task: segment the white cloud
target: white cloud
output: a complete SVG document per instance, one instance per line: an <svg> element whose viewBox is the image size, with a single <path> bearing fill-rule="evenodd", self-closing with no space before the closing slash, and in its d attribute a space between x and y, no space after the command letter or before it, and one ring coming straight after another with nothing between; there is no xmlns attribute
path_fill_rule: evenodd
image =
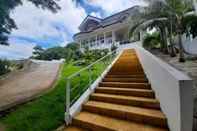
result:
<svg viewBox="0 0 197 131"><path fill-rule="evenodd" d="M24 0L24 4L21 6L16 7L14 11L12 12L11 16L15 21L18 27L18 30L14 30L11 34L11 38L14 36L15 38L19 37L28 38L32 39L36 41L37 40L44 42L45 40L49 40L55 38L63 39L63 42L62 42L58 44L62 46L65 45L70 41L72 40L72 35L77 32L78 32L78 27L83 19L87 16L84 9L80 7L76 7L72 1L73 0L61 0L58 2L61 7L61 9L58 13L54 14L47 10L43 10L36 7L30 2ZM7 47L8 46L0 46L0 57L15 58L23 57L27 57L31 55L32 51L32 45L34 45L39 44L37 43L33 43L30 41L16 41L10 38L10 41L11 45ZM59 43L54 43L57 44Z"/></svg>
<svg viewBox="0 0 197 131"><path fill-rule="evenodd" d="M58 13L54 14L47 10L44 11L41 9L36 8L32 3L25 1L24 2L23 6L21 6L17 7L12 15L19 29L12 32L14 33L11 34L15 35L28 37L35 38L41 38L58 36L63 34L66 32L60 32L53 26L59 24L65 27L67 31L71 33L75 33L78 31L78 27L80 23L86 15L85 11L81 8L76 8L72 0L61 0L59 3L60 7L61 5L61 9Z"/></svg>
<svg viewBox="0 0 197 131"><path fill-rule="evenodd" d="M117 12L121 11L136 5L142 5L146 4L144 2L144 0L87 0L87 2L93 6L99 7L105 11L106 15L110 15Z"/></svg>
<svg viewBox="0 0 197 131"><path fill-rule="evenodd" d="M98 12L93 12L89 15L99 18L102 18L100 13Z"/></svg>
<svg viewBox="0 0 197 131"><path fill-rule="evenodd" d="M25 0L23 6L19 6L12 12L11 16L15 21L18 27L18 30L14 30L11 35L11 36L28 38L41 41L49 40L54 38L63 39L60 43L54 43L59 45L64 46L72 40L72 35L78 31L78 27L83 20L87 15L84 9L80 7L76 7L74 2L71 0L61 0L58 2L61 7L61 9L58 13L54 14L47 10L38 9L31 3ZM0 57L16 58L27 57L31 55L33 46L37 44L27 40L28 41L22 40L24 41L17 41L10 39L11 45L8 47L0 46ZM90 0L90 5L94 6L99 7L104 10L106 15L110 15L117 12L138 4L142 4L142 0ZM97 17L101 17L100 12L94 12L90 14Z"/></svg>
<svg viewBox="0 0 197 131"><path fill-rule="evenodd" d="M22 41L19 43L15 42L10 44L10 46L6 46L0 45L0 58L12 59L16 59L27 58L32 55L33 47L37 44L33 43L29 43L24 41Z"/></svg>

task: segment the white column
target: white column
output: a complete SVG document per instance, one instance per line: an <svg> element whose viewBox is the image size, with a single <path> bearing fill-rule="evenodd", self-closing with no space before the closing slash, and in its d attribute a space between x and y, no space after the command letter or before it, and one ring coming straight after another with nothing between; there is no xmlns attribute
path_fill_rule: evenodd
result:
<svg viewBox="0 0 197 131"><path fill-rule="evenodd" d="M104 31L104 44L106 44L106 33Z"/></svg>
<svg viewBox="0 0 197 131"><path fill-rule="evenodd" d="M82 46L82 40L79 40L79 47L81 50Z"/></svg>
<svg viewBox="0 0 197 131"><path fill-rule="evenodd" d="M115 37L115 31L112 31L112 43L114 43L116 38Z"/></svg>
<svg viewBox="0 0 197 131"><path fill-rule="evenodd" d="M197 14L197 1L195 0L193 0L194 7Z"/></svg>
<svg viewBox="0 0 197 131"><path fill-rule="evenodd" d="M140 41L143 41L144 34L143 31L140 31Z"/></svg>
<svg viewBox="0 0 197 131"><path fill-rule="evenodd" d="M104 31L104 42L103 47L105 47L107 43L106 40L106 33Z"/></svg>
<svg viewBox="0 0 197 131"><path fill-rule="evenodd" d="M90 50L91 46L91 44L90 46L91 42L90 43L91 39L90 37L88 40L88 45Z"/></svg>
<svg viewBox="0 0 197 131"><path fill-rule="evenodd" d="M98 43L98 35L96 33L96 47Z"/></svg>
<svg viewBox="0 0 197 131"><path fill-rule="evenodd" d="M95 34L94 46L95 48L97 41L97 36Z"/></svg>

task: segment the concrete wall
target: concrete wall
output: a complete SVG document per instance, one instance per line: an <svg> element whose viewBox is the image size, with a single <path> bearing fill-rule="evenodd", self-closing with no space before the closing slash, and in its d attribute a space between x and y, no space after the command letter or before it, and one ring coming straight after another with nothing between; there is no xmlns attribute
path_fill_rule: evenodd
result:
<svg viewBox="0 0 197 131"><path fill-rule="evenodd" d="M119 46L119 50L120 52L125 49L132 48L136 49L137 54L146 74L151 84L153 90L155 91L157 99L160 101L161 108L168 120L168 123L170 131L192 131L193 117L193 105L192 90L193 84L191 79L186 75L172 67L166 63L162 61L138 45L141 45L140 42L136 42L131 44L123 45ZM88 97L95 88L98 83L107 72L119 56L118 56L110 66L106 70L101 77L97 79L88 92L85 92L81 98L76 102L76 104L71 107L71 116L77 115L75 114L80 111L82 103L86 101Z"/></svg>
<svg viewBox="0 0 197 131"><path fill-rule="evenodd" d="M182 37L183 46L186 52L190 53L191 54L197 55L197 37L193 39L191 35L191 37L186 37L185 33ZM175 38L174 36L174 41L177 47L179 47L178 42L178 36L176 36Z"/></svg>
<svg viewBox="0 0 197 131"><path fill-rule="evenodd" d="M188 37L185 36L187 35L183 35L182 39L183 41L183 45L186 51L192 54L197 54L197 38L193 39Z"/></svg>
<svg viewBox="0 0 197 131"><path fill-rule="evenodd" d="M166 116L168 120L168 124L171 131L192 131L193 117L193 106L192 89L192 85L193 87L192 81L189 77L162 61L141 47L137 46L133 46L132 48L135 48L142 65L147 76L151 84L152 88L155 92L157 98L160 102L162 110Z"/></svg>

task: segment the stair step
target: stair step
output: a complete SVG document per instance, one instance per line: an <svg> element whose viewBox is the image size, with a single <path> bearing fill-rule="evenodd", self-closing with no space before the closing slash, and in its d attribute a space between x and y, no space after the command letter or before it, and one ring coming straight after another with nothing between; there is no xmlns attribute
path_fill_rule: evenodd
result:
<svg viewBox="0 0 197 131"><path fill-rule="evenodd" d="M151 89L151 88L150 84L146 83L135 83L121 82L100 82L99 85L101 87L112 87L116 88L115 87L122 88L126 88L141 89Z"/></svg>
<svg viewBox="0 0 197 131"><path fill-rule="evenodd" d="M120 104L125 105L136 106L140 107L156 109L160 109L160 105L158 100L154 99L141 97L127 96L118 95L106 94L98 93L94 93L90 96L90 100L99 101L101 101L109 103Z"/></svg>
<svg viewBox="0 0 197 131"><path fill-rule="evenodd" d="M153 90L152 90L142 66L134 49L129 49L124 51L111 68L107 75L104 77L102 82L100 82L98 88L95 89L95 93L91 94L88 102L82 105L82 111L76 116L72 119L72 123L70 127L65 131L168 131L167 124L167 119L160 109L160 105L159 101L155 98L155 94Z"/></svg>
<svg viewBox="0 0 197 131"><path fill-rule="evenodd" d="M147 79L141 78L105 78L104 77L103 82L129 82L142 83L146 83L149 81Z"/></svg>
<svg viewBox="0 0 197 131"><path fill-rule="evenodd" d="M111 70L107 73L110 75L146 75L144 73L140 72L132 72L124 71L120 70L122 71L116 70ZM128 68L126 67L120 67L123 68Z"/></svg>
<svg viewBox="0 0 197 131"><path fill-rule="evenodd" d="M91 130L83 129L78 127L72 126L70 126L63 130L64 131L89 131Z"/></svg>
<svg viewBox="0 0 197 131"><path fill-rule="evenodd" d="M95 131L168 131L167 129L153 126L148 125L139 123L137 123L129 121L122 120L110 117L97 114L88 112L80 112L73 120L73 125L79 126L81 127Z"/></svg>
<svg viewBox="0 0 197 131"><path fill-rule="evenodd" d="M144 89L140 89L124 88L119 88L115 87L117 88L109 87L99 87L97 88L96 88L95 92L97 93L101 93L114 94L118 95L133 96L144 97L155 98L154 92L151 90Z"/></svg>
<svg viewBox="0 0 197 131"><path fill-rule="evenodd" d="M118 118L120 119L133 121L137 122L144 123L156 126L163 127L167 127L167 122L166 118L162 112L158 110L149 109L145 108L134 107L130 106L121 105L109 103L94 101L88 101L87 103L83 105L83 110L94 113L97 113L102 115L106 115L112 117Z"/></svg>
<svg viewBox="0 0 197 131"><path fill-rule="evenodd" d="M106 75L105 78L146 78L146 76L144 75Z"/></svg>

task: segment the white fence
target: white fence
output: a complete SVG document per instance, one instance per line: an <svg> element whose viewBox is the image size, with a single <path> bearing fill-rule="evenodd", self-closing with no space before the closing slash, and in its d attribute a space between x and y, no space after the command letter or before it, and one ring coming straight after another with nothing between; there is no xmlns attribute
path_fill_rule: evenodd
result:
<svg viewBox="0 0 197 131"><path fill-rule="evenodd" d="M186 37L185 33L182 37L183 46L186 52L187 52L191 54L197 55L197 37L193 39L191 38L193 37ZM178 37L177 35L174 39L175 44L178 46Z"/></svg>

